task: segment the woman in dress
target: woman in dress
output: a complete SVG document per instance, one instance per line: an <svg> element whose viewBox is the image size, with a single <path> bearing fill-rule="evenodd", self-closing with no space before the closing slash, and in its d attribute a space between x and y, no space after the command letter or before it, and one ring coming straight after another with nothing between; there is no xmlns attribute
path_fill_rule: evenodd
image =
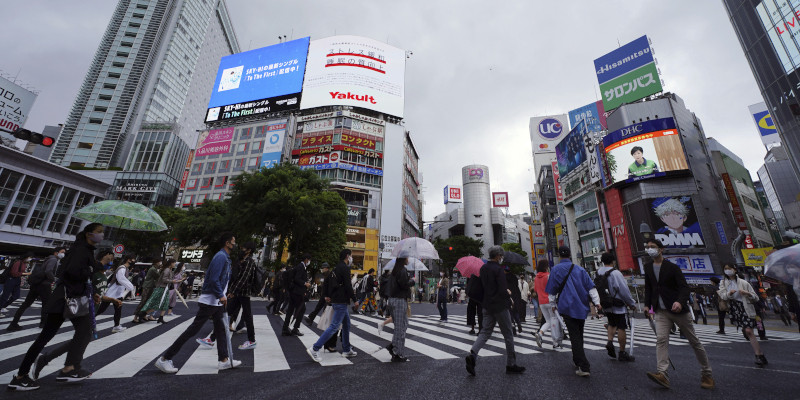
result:
<svg viewBox="0 0 800 400"><path fill-rule="evenodd" d="M184 263L179 262L176 267L173 278L173 283L169 284L170 289L169 294L169 305L167 315L173 315L172 311L175 306L177 301L177 297L179 288L184 279Z"/></svg>
<svg viewBox="0 0 800 400"><path fill-rule="evenodd" d="M169 305L169 297L167 292L169 284L174 282L173 277L174 277L172 269L176 265L176 260L170 259L163 263L161 271L152 293L146 303L144 304L143 309L147 310L146 313L149 314L155 311L161 311L156 323L165 323L163 317L167 310ZM151 316L147 314L146 319L149 320L154 320Z"/></svg>
<svg viewBox="0 0 800 400"><path fill-rule="evenodd" d="M724 300L728 303L731 320L733 325L742 328L744 333L751 345L755 354L755 364L762 367L768 363L752 330L756 327L756 312L753 304L759 299L751 285L746 281L737 276L736 270L734 266L728 263L724 267L724 272L725 276L721 282L717 293L720 299Z"/></svg>

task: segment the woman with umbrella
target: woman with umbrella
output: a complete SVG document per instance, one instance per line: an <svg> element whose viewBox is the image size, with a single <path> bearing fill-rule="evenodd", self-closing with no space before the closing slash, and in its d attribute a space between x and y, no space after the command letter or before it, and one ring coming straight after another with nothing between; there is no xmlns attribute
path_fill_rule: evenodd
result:
<svg viewBox="0 0 800 400"><path fill-rule="evenodd" d="M392 355L391 362L403 362L410 361L404 355L404 347L406 332L408 325L408 300L410 297L410 290L415 284L414 280L409 278L409 274L405 267L409 260L404 257L398 257L391 271L389 281L389 306L391 311L394 328L391 346L389 350Z"/></svg>
<svg viewBox="0 0 800 400"><path fill-rule="evenodd" d="M756 327L756 312L753 303L758 301L758 297L750 284L745 280L737 276L736 270L734 266L728 263L724 267L725 276L720 284L720 288L718 292L720 299L727 301L729 306L732 323L738 327L742 328L745 335L750 342L755 354L755 363L759 366L767 365L767 361L752 330Z"/></svg>
<svg viewBox="0 0 800 400"><path fill-rule="evenodd" d="M169 296L167 296L167 289L170 283L174 284L175 283L172 267L176 264L176 260L172 259L168 259L162 266L159 277L151 295L143 307L147 314L149 314L155 311L161 311L156 323L165 323L163 317L169 306Z"/></svg>
<svg viewBox="0 0 800 400"><path fill-rule="evenodd" d="M45 306L47 315L42 330L26 353L17 375L13 377L7 389L22 391L39 389L37 381L29 377L30 369L38 355L57 333L65 319L65 309L67 305L67 298L77 298L79 304L89 304L90 290L87 283L94 270L101 268L93 254L97 246L104 238L104 225L97 223L90 223L78 234L75 242L66 255L59 270L58 279L52 295ZM85 314L80 311L89 311L79 306L77 315L69 319L75 330L63 369L59 373L56 379L59 382L78 382L90 377L92 373L80 367L84 353L92 336L92 316L90 312Z"/></svg>

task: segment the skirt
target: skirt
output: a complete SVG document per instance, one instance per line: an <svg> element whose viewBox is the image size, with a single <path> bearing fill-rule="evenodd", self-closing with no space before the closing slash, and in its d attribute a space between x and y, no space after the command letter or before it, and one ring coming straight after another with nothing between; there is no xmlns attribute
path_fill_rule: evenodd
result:
<svg viewBox="0 0 800 400"><path fill-rule="evenodd" d="M745 311L743 303L737 300L732 299L728 301L729 310L729 314L733 325L743 329L748 327L752 328L756 328L757 321L753 318L748 317Z"/></svg>
<svg viewBox="0 0 800 400"><path fill-rule="evenodd" d="M169 294L164 293L167 288L161 287L156 287L143 307L142 310L152 310L165 311L168 309L170 298Z"/></svg>

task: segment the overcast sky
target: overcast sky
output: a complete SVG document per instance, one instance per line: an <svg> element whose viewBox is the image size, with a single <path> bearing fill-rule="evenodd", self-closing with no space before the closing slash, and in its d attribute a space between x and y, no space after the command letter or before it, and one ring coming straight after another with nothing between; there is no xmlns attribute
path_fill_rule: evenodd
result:
<svg viewBox="0 0 800 400"><path fill-rule="evenodd" d="M242 51L278 43L278 35L316 39L341 33L370 37L413 52L406 69L405 120L419 155L425 197L424 220L430 220L443 210L442 187L461 183L460 168L473 162L489 165L492 191L509 191L511 213L528 212L526 193L532 189L534 179L528 123L531 116L562 113L600 99L592 60L642 35L649 35L667 91L677 93L701 120L708 136L715 138L741 157L754 177L766 153L746 106L763 100L720 0L536 1L494 2L462 0L354 1L279 1L227 0L228 7ZM25 127L34 130L64 122L116 4L113 0L66 2L27 0L5 4L4 29L6 36L0 70L36 88L40 93Z"/></svg>

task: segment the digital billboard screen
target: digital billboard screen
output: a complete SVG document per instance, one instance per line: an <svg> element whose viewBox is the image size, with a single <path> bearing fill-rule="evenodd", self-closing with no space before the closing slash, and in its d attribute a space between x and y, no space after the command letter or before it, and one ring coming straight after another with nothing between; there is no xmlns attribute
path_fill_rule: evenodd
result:
<svg viewBox="0 0 800 400"><path fill-rule="evenodd" d="M638 124L628 126L610 133L603 138L607 172L607 185L621 182L633 182L644 179L663 176L668 172L688 170L688 164L685 157L678 130L672 118L663 118L643 122Z"/></svg>
<svg viewBox="0 0 800 400"><path fill-rule="evenodd" d="M673 196L642 200L627 206L636 243L639 250L643 250L647 238L655 238L662 242L666 248L699 248L706 247L705 240L691 196Z"/></svg>
<svg viewBox="0 0 800 400"><path fill-rule="evenodd" d="M556 156L558 164L558 173L562 178L587 160L585 149L584 138L586 131L586 125L585 120L581 120L577 124L556 146Z"/></svg>
<svg viewBox="0 0 800 400"><path fill-rule="evenodd" d="M205 121L210 122L285 110L299 109L310 38L306 37L258 49L226 56L221 59L210 100Z"/></svg>
<svg viewBox="0 0 800 400"><path fill-rule="evenodd" d="M573 110L568 113L571 127L575 127L581 120L585 120L587 125L586 132L599 132L606 129L606 118L602 101L598 101Z"/></svg>

